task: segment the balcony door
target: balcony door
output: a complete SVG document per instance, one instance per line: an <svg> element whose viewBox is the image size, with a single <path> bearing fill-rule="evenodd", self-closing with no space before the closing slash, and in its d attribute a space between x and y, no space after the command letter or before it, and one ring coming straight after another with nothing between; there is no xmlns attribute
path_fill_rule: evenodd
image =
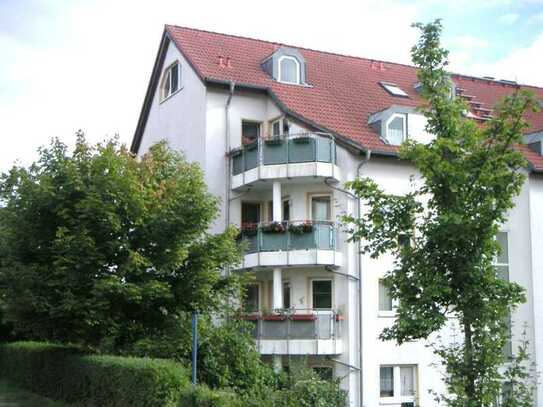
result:
<svg viewBox="0 0 543 407"><path fill-rule="evenodd" d="M333 311L333 287L332 280L328 279L315 279L311 281L311 294L313 311L316 315L316 327L315 327L318 337L322 339L330 339L335 333L335 315Z"/></svg>
<svg viewBox="0 0 543 407"><path fill-rule="evenodd" d="M242 210L241 212L242 224L246 224L259 223L261 218L260 216L261 212L261 204L257 202L242 202Z"/></svg>

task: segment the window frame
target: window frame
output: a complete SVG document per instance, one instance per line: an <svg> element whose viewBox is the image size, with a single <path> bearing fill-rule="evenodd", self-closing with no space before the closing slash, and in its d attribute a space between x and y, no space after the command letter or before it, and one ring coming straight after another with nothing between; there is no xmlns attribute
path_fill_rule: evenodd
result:
<svg viewBox="0 0 543 407"><path fill-rule="evenodd" d="M283 303L283 307L284 309L288 309L292 308L292 286L289 280L284 280L282 281ZM286 299L285 292L288 287L288 299L289 305L287 308L286 303Z"/></svg>
<svg viewBox="0 0 543 407"><path fill-rule="evenodd" d="M379 380L379 396L380 404L399 404L412 402L416 404L418 392L418 364L383 364L378 366L379 370L378 374ZM381 374L380 375L381 369L386 367L389 368L393 368L393 396L381 396L380 380ZM413 383L414 395L402 396L401 371L402 368L411 368L413 376Z"/></svg>
<svg viewBox="0 0 543 407"><path fill-rule="evenodd" d="M399 302L397 299L391 299L391 310L381 310L380 308L381 302L380 293L381 295L380 285L384 278L379 278L378 280L378 284L377 288L378 292L377 305L378 313L378 317L387 318L395 317L397 312L397 309Z"/></svg>
<svg viewBox="0 0 543 407"><path fill-rule="evenodd" d="M283 55L279 57L278 62L278 74L277 78L278 82L286 84L300 85L301 83L301 64L299 60L295 56L289 55ZM296 66L296 81L294 82L286 81L282 79L282 62L285 60L291 60L295 62Z"/></svg>
<svg viewBox="0 0 543 407"><path fill-rule="evenodd" d="M385 91L390 95L395 97L410 98L408 94L401 87L395 83L389 82L384 82L382 81L378 83L385 89ZM395 90L397 89L398 91Z"/></svg>
<svg viewBox="0 0 543 407"><path fill-rule="evenodd" d="M385 139L386 143L390 145L399 146L403 143L408 139L408 117L406 113L393 113L387 120L385 124ZM401 118L403 123L403 131L402 140L400 144L394 144L390 142L389 135L389 127L392 121L397 118Z"/></svg>
<svg viewBox="0 0 543 407"><path fill-rule="evenodd" d="M248 283L247 286L256 286L258 290L258 300L257 309L255 310L247 311L244 306L244 299L242 299L241 303L243 311L244 312L250 314L257 314L261 312L263 308L263 290L262 283L259 281L255 281Z"/></svg>
<svg viewBox="0 0 543 407"><path fill-rule="evenodd" d="M167 100L176 94L183 89L182 82L182 67L179 60L175 60L165 68L163 72L162 77L160 84L160 101L161 103ZM177 66L177 76L178 86L176 90L172 92L171 89L171 71L174 66ZM170 89L169 94L165 95L165 83L168 78Z"/></svg>
<svg viewBox="0 0 543 407"><path fill-rule="evenodd" d="M308 196L308 216L309 220L317 222L328 222L333 223L335 218L334 208L333 201L333 194L329 193L309 193ZM324 221L320 221L314 220L313 211L313 199L316 198L321 198L324 197L328 197L330 201L330 219Z"/></svg>
<svg viewBox="0 0 543 407"><path fill-rule="evenodd" d="M248 119L241 119L241 126L240 130L241 142L241 146L252 145L253 143L244 144L244 139L243 128L244 124L253 124L257 126L258 127L258 131L257 138L252 142L257 142L262 136L263 123L261 121Z"/></svg>
<svg viewBox="0 0 543 407"><path fill-rule="evenodd" d="M326 312L333 311L335 307L334 280L330 278L310 278L310 295L309 297L311 302L310 305L310 309L319 311L320 312ZM330 301L331 308L316 308L314 302L314 283L319 281L329 281L331 286Z"/></svg>

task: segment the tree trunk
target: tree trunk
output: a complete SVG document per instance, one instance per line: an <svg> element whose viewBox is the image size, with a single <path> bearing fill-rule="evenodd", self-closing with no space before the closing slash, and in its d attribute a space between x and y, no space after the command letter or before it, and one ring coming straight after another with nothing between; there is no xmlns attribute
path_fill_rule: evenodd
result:
<svg viewBox="0 0 543 407"><path fill-rule="evenodd" d="M478 406L476 398L476 393L475 384L477 373L475 370L473 358L473 351L472 336L471 323L464 318L463 326L464 330L464 366L465 372L464 389L468 402L467 406L472 407Z"/></svg>

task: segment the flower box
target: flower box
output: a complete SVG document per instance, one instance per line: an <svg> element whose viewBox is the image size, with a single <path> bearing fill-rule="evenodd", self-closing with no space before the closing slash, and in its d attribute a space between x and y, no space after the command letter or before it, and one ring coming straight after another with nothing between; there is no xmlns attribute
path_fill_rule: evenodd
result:
<svg viewBox="0 0 543 407"><path fill-rule="evenodd" d="M336 315L335 320L336 318L336 322L343 321L345 319L344 316L340 315Z"/></svg>
<svg viewBox="0 0 543 407"><path fill-rule="evenodd" d="M295 224L291 223L288 227L288 231L293 234L301 235L302 234L309 233L313 232L313 225L310 223L301 223Z"/></svg>
<svg viewBox="0 0 543 407"><path fill-rule="evenodd" d="M316 320L316 316L313 314L294 314L290 316L290 319L294 321L314 321Z"/></svg>
<svg viewBox="0 0 543 407"><path fill-rule="evenodd" d="M286 229L285 225L281 222L269 222L271 223L264 224L260 226L261 231L264 233L285 233Z"/></svg>
<svg viewBox="0 0 543 407"><path fill-rule="evenodd" d="M262 317L262 320L267 321L282 321L286 320L286 316L285 315L277 314L273 314L271 315L267 315Z"/></svg>
<svg viewBox="0 0 543 407"><path fill-rule="evenodd" d="M259 315L257 314L246 314L248 315L244 315L240 318L243 320L250 321L258 321L259 317Z"/></svg>

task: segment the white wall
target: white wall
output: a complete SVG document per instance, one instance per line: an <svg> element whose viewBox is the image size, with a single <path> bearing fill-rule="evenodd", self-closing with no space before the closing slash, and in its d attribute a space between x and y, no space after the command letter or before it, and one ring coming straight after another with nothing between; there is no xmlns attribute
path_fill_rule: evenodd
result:
<svg viewBox="0 0 543 407"><path fill-rule="evenodd" d="M206 122L205 111L205 101L206 89L204 85L173 43L170 43L166 52L162 72L173 62L177 60L181 66L181 90L164 101L160 101L160 91L159 86L155 89L141 143L139 153L144 154L151 145L162 140L167 140L171 147L184 152L188 161L198 161L204 169L205 161L205 148L204 139Z"/></svg>
<svg viewBox="0 0 543 407"><path fill-rule="evenodd" d="M530 244L532 267L532 283L534 322L534 350L538 373L543 373L543 288L543 248L543 177L539 176L531 176L529 180L529 193L531 245ZM537 394L537 406L543 406L543 385L539 384Z"/></svg>

